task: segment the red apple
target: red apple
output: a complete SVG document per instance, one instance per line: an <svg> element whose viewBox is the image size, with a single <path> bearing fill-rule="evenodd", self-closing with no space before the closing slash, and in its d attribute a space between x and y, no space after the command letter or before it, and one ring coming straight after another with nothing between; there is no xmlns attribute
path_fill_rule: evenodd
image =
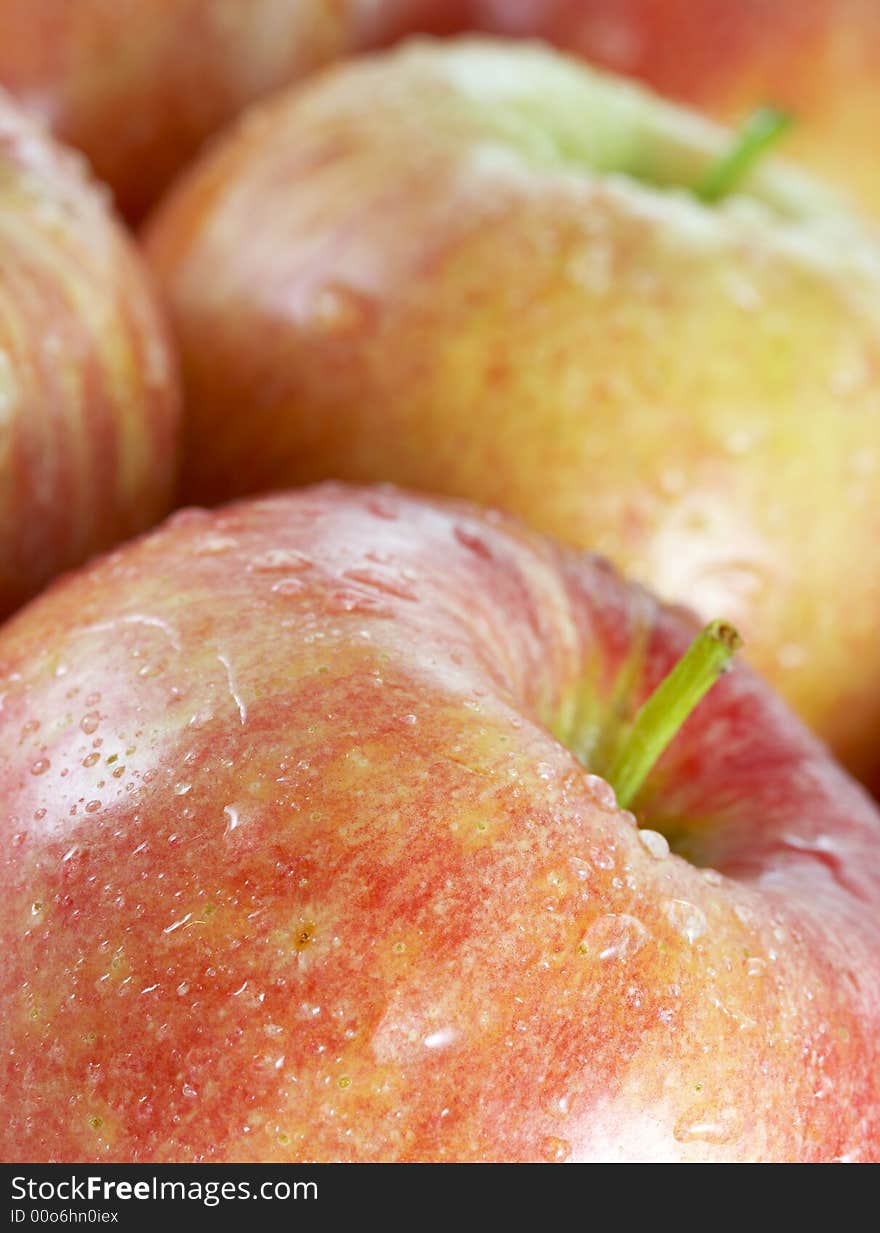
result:
<svg viewBox="0 0 880 1233"><path fill-rule="evenodd" d="M227 137L183 181L151 225L147 249L171 308L181 350L188 405L187 492L198 503L325 478L387 480L502 507L580 547L599 550L670 599L684 599L708 618L722 610L743 628L753 661L858 774L880 786L880 555L880 435L880 241L819 190L783 166L762 166L731 198L709 206L697 194L730 145L730 134L652 96L544 49L477 41L420 45L339 68L270 103Z"/></svg>
<svg viewBox="0 0 880 1233"><path fill-rule="evenodd" d="M880 4L872 0L512 0L433 0L433 12L419 18L428 26L433 16L447 25L453 12L455 24L511 36L539 36L615 71L640 78L665 94L689 103L724 121L733 121L753 107L770 101L791 109L798 119L786 149L809 169L844 186L863 207L880 217L880 163L876 156L876 128L880 107Z"/></svg>
<svg viewBox="0 0 880 1233"><path fill-rule="evenodd" d="M872 803L749 669L737 667L711 692L653 770L629 814L609 786L632 715L685 649L695 629L687 613L661 606L594 557L574 555L490 513L387 492L330 486L209 512L185 511L148 537L56 585L0 632L3 690L0 717L0 1013L4 1027L0 1157L8 1160L878 1160L880 1152L880 816Z"/></svg>
<svg viewBox="0 0 880 1233"><path fill-rule="evenodd" d="M177 462L178 389L167 340L139 254L111 216L102 193L84 176L77 157L54 144L0 92L0 618L35 593L48 578L158 521L169 510Z"/></svg>

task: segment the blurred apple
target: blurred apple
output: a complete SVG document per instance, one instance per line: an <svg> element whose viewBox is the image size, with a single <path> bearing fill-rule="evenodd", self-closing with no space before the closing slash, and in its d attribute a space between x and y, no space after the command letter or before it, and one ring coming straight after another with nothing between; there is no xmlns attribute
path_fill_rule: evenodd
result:
<svg viewBox="0 0 880 1233"><path fill-rule="evenodd" d="M880 106L880 4L873 0L524 0L434 0L432 13L419 16L424 26L437 22L513 36L541 36L606 68L642 79L661 92L691 104L721 120L734 121L756 105L771 102L791 109L799 118L786 150L814 173L838 182L865 208L880 217L880 161L876 156L876 129Z"/></svg>
<svg viewBox="0 0 880 1233"><path fill-rule="evenodd" d="M0 616L5 616L57 572L150 526L168 511L175 481L179 413L176 375L141 258L108 210L102 193L85 178L77 157L55 145L0 92L0 519Z"/></svg>
<svg viewBox="0 0 880 1233"><path fill-rule="evenodd" d="M435 0L4 0L0 6L0 82L51 125L56 134L88 155L98 175L113 187L119 207L129 218L139 218L207 137L255 99L350 51L391 39L424 21L436 26Z"/></svg>
<svg viewBox="0 0 880 1233"><path fill-rule="evenodd" d="M606 779L630 743L630 719L686 648L696 628L686 613L662 607L596 559L568 553L488 513L394 493L330 486L209 512L185 511L156 533L57 585L0 632L4 693L0 725L0 1016L4 1025L0 1156L5 1160L876 1160L880 1154L880 814L755 675L736 666L699 705L633 800L638 818L620 808Z"/></svg>
<svg viewBox="0 0 880 1233"><path fill-rule="evenodd" d="M177 188L148 230L148 252L173 312L188 398L187 494L198 503L316 479L389 480L499 506L574 544L603 552L670 599L684 598L708 618L721 611L743 627L753 660L861 777L876 775L880 725L880 504L880 241L816 187L782 166L761 167L729 198L711 207L697 196L730 145L727 131L547 50L475 41L416 46L341 68L268 104L228 136Z"/></svg>

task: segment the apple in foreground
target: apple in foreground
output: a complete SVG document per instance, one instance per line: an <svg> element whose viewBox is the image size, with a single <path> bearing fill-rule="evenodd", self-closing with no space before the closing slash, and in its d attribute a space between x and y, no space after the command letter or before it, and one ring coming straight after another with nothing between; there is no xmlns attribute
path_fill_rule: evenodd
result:
<svg viewBox="0 0 880 1233"><path fill-rule="evenodd" d="M250 492L329 478L390 481L501 507L575 546L600 551L667 598L689 602L708 619L721 611L742 628L753 661L858 775L880 786L880 555L880 435L880 240L812 185L783 166L764 164L713 205L705 199L729 161L731 135L636 88L542 49L477 41L420 44L341 67L267 104L225 139L182 181L148 229L148 252L168 300L181 350L188 409L185 472L187 499L203 505Z"/></svg>
<svg viewBox="0 0 880 1233"><path fill-rule="evenodd" d="M789 146L791 155L814 173L838 182L864 207L880 217L880 163L876 156L876 123L880 108L880 7L875 0L677 0L519 0L512 4L499 0L431 0L420 20L466 25L500 35L539 36L614 71L639 78L662 93L691 104L721 120L734 121L755 106L771 101L792 110L799 118Z"/></svg>
<svg viewBox="0 0 880 1233"><path fill-rule="evenodd" d="M334 485L173 518L162 529L58 584L0 632L4 704L0 719L0 1016L4 1025L0 1157L6 1160L258 1161L297 1160L878 1160L880 1145L880 814L755 674L738 665L714 687L639 787L631 772L651 743L643 724L696 630L692 618L624 582L602 560L561 549L514 523L465 505Z"/></svg>
<svg viewBox="0 0 880 1233"><path fill-rule="evenodd" d="M164 329L140 254L111 215L102 192L86 178L78 157L54 143L0 91L0 619L31 596L53 575L152 525L168 512L176 480L179 416L177 377Z"/></svg>

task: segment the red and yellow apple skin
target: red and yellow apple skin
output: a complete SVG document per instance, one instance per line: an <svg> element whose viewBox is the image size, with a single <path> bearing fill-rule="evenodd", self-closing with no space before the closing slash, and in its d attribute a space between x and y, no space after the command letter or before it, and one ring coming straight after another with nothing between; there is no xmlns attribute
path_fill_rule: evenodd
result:
<svg viewBox="0 0 880 1233"><path fill-rule="evenodd" d="M167 513L176 481L180 393L166 335L140 255L111 216L102 193L85 179L77 157L55 145L0 92L0 616L6 616L56 573L150 526Z"/></svg>
<svg viewBox="0 0 880 1233"><path fill-rule="evenodd" d="M880 717L880 504L880 242L796 173L767 165L731 200L709 208L688 192L731 139L706 121L546 50L475 41L418 45L335 70L257 111L186 177L147 230L147 250L171 308L181 352L188 407L185 488L198 504L324 478L387 480L502 507L574 545L600 551L671 600L684 599L708 618L722 611L742 627L754 662L860 777L876 775Z"/></svg>
<svg viewBox="0 0 880 1233"><path fill-rule="evenodd" d="M682 653L696 629L687 613L661 606L598 559L567 552L495 515L396 493L328 486L207 512L181 512L155 533L56 585L1 632L0 1010L4 1027L0 1156L6 1160L868 1160L880 1157L880 814L758 677L737 666L698 707L634 803L641 829L597 774L635 709ZM661 829L692 859L668 854Z"/></svg>
<svg viewBox="0 0 880 1233"><path fill-rule="evenodd" d="M512 5L501 0L433 0L433 13L420 17L427 27L434 21L517 37L537 35L609 69L641 79L664 94L690 104L725 122L735 122L755 106L769 102L789 108L798 121L786 143L787 152L811 171L840 185L865 209L880 217L880 165L876 156L876 119L880 111L880 7L875 0L688 0L520 0Z"/></svg>

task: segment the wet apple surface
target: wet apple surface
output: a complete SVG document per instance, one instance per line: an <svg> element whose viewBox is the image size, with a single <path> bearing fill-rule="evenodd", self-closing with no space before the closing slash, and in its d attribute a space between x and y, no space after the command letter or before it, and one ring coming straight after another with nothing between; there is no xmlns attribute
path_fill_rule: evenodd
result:
<svg viewBox="0 0 880 1233"><path fill-rule="evenodd" d="M0 633L0 945L0 1016L4 1025L0 1151L5 1160L325 1160L872 1159L880 1152L879 816L873 804L748 668L736 665L699 705L626 813L604 778L636 711L688 646L697 626L687 613L662 606L598 559L563 550L498 515L384 491L328 486L208 512L193 511L55 586Z"/></svg>

